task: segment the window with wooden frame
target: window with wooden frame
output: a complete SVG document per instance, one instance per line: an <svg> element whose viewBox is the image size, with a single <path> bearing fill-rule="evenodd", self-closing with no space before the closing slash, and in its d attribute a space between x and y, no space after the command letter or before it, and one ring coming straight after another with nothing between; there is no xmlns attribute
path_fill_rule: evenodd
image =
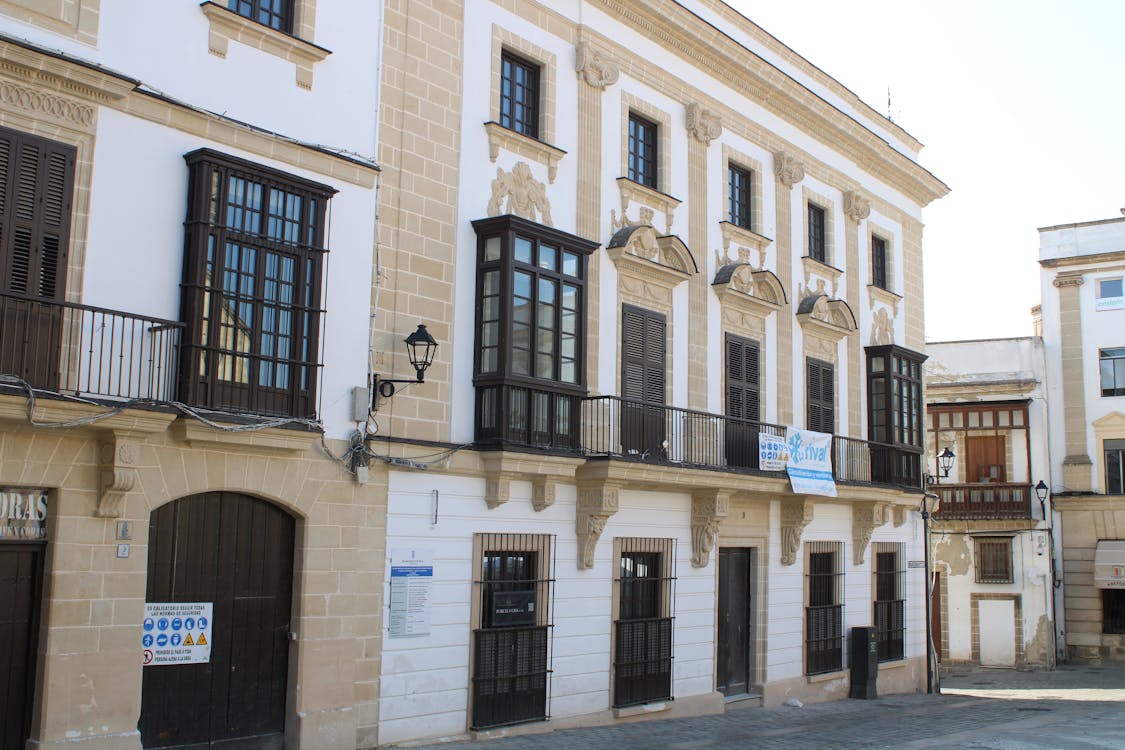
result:
<svg viewBox="0 0 1125 750"><path fill-rule="evenodd" d="M758 342L728 333L725 340L726 373L725 432L725 453L728 466L758 468L758 433L760 429L761 378L760 373L760 347Z"/></svg>
<svg viewBox="0 0 1125 750"><path fill-rule="evenodd" d="M976 583L1013 583L1012 537L974 537L974 548L976 567Z"/></svg>
<svg viewBox="0 0 1125 750"><path fill-rule="evenodd" d="M672 699L673 621L674 615L675 539L623 538L615 540L618 576L615 580L617 612L614 624L614 708Z"/></svg>
<svg viewBox="0 0 1125 750"><path fill-rule="evenodd" d="M874 616L879 661L891 661L904 659L905 629L904 609L905 601L905 577L903 544L892 542L874 542L873 546L874 578Z"/></svg>
<svg viewBox="0 0 1125 750"><path fill-rule="evenodd" d="M806 427L810 430L825 433L833 433L835 426L835 408L834 395L835 387L834 364L813 358L806 358Z"/></svg>
<svg viewBox="0 0 1125 750"><path fill-rule="evenodd" d="M550 672L549 643L553 626L554 539L551 535L507 533L476 534L474 539L476 574L474 604L480 610L473 632L471 685L472 707L470 724L473 730L548 719L548 685Z"/></svg>
<svg viewBox="0 0 1125 750"><path fill-rule="evenodd" d="M658 189L658 174L657 141L659 129L656 123L630 111L628 122L628 179L653 189Z"/></svg>
<svg viewBox="0 0 1125 750"><path fill-rule="evenodd" d="M581 398L585 395L586 261L598 244L511 214L472 222L478 238L477 287L477 331L474 384L476 391L476 438L479 443L502 443L577 450Z"/></svg>
<svg viewBox="0 0 1125 750"><path fill-rule="evenodd" d="M1103 451L1106 475L1105 493L1111 495L1120 495L1125 494L1125 440L1119 439L1103 440Z"/></svg>
<svg viewBox="0 0 1125 750"><path fill-rule="evenodd" d="M811 675L843 670L843 591L844 573L842 565L842 546L841 542L813 541L806 543L806 591L805 674Z"/></svg>
<svg viewBox="0 0 1125 750"><path fill-rule="evenodd" d="M826 230L826 221L825 208L810 202L807 206L807 238L808 246L807 251L808 257L822 263L827 263Z"/></svg>
<svg viewBox="0 0 1125 750"><path fill-rule="evenodd" d="M754 231L753 200L752 188L753 184L753 172L728 161L728 218L731 223L746 230Z"/></svg>
<svg viewBox="0 0 1125 750"><path fill-rule="evenodd" d="M228 0L228 8L242 16L253 20L263 25L289 34L293 34L293 0Z"/></svg>
<svg viewBox="0 0 1125 750"><path fill-rule="evenodd" d="M501 55L501 78L499 122L501 126L533 138L539 139L540 101L540 66L504 49Z"/></svg>
<svg viewBox="0 0 1125 750"><path fill-rule="evenodd" d="M1101 393L1103 397L1125 396L1125 348L1109 348L1099 350L1099 362Z"/></svg>
<svg viewBox="0 0 1125 750"><path fill-rule="evenodd" d="M887 241L876 235L871 235L871 270L872 284L882 289L888 289L888 270Z"/></svg>
<svg viewBox="0 0 1125 750"><path fill-rule="evenodd" d="M214 409L315 419L321 320L321 287L325 254L325 216L328 201L336 191L329 187L203 148L184 156L189 168L189 182L182 303L187 340L181 364L181 399L191 404Z"/></svg>
<svg viewBox="0 0 1125 750"><path fill-rule="evenodd" d="M631 305L623 305L621 339L621 441L625 452L643 459L665 457L666 415L667 321L663 314Z"/></svg>

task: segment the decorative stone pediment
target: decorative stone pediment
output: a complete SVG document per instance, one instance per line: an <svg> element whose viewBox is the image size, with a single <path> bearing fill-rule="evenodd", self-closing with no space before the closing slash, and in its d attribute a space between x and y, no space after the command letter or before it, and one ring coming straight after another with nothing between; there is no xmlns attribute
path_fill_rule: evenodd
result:
<svg viewBox="0 0 1125 750"><path fill-rule="evenodd" d="M547 226L553 226L550 207L544 184L535 179L528 164L522 161L516 163L511 171L507 172L502 168L497 168L497 175L491 186L491 196L487 208L487 216L511 214L532 220Z"/></svg>
<svg viewBox="0 0 1125 750"><path fill-rule="evenodd" d="M780 281L771 271L755 270L749 264L736 263L723 266L719 269L713 282L714 289L724 307L731 306L741 311L764 316L779 309L787 303L784 288Z"/></svg>
<svg viewBox="0 0 1125 750"><path fill-rule="evenodd" d="M692 566L698 568L705 567L709 564L710 555L721 521L729 514L730 492L715 490L706 490L693 493L692 498L691 523L692 539Z"/></svg>
<svg viewBox="0 0 1125 750"><path fill-rule="evenodd" d="M121 433L107 432L98 440L98 499L95 516L113 518L120 517L125 497L128 493L137 487L139 480L137 469L140 457L140 446L136 441Z"/></svg>
<svg viewBox="0 0 1125 750"><path fill-rule="evenodd" d="M607 254L617 267L619 272L640 281L655 284L669 290L699 272L693 257L684 243L674 235L658 236L651 225L640 224L625 227L616 231L607 246Z"/></svg>
<svg viewBox="0 0 1125 750"><path fill-rule="evenodd" d="M843 209L845 216L858 223L860 221L869 217L871 210L870 200L862 194L857 191L848 191L843 194Z"/></svg>
<svg viewBox="0 0 1125 750"><path fill-rule="evenodd" d="M686 106L686 126L689 133L697 140L707 146L722 134L721 118L695 102Z"/></svg>
<svg viewBox="0 0 1125 750"><path fill-rule="evenodd" d="M483 123L488 135L490 161L496 163L501 148L522 157L547 167L549 183L554 183L557 175L557 166L567 152L537 139L524 135L492 121Z"/></svg>
<svg viewBox="0 0 1125 750"><path fill-rule="evenodd" d="M797 318L802 328L830 341L837 342L847 335L857 330L856 319L851 309L844 300L832 299L824 295L812 294L801 301L797 310Z"/></svg>
<svg viewBox="0 0 1125 750"><path fill-rule="evenodd" d="M780 560L782 565L793 565L796 561L804 528L813 520L813 500L804 497L781 499L781 514L780 525L781 539Z"/></svg>
<svg viewBox="0 0 1125 750"><path fill-rule="evenodd" d="M610 482L600 481L592 484L581 484L578 489L578 499L576 507L576 528L578 548L577 565L580 570L593 568L596 545L610 516L617 512L619 505L619 485Z"/></svg>
<svg viewBox="0 0 1125 750"><path fill-rule="evenodd" d="M632 225L648 224L654 226L655 212L661 212L665 220L665 234L670 235L673 222L675 209L680 205L681 201L671 196L633 181L625 177L619 177L617 180L620 196L621 213L619 218L615 210L611 210L611 226L615 230ZM628 218L628 210L632 201L639 204L639 219L635 221Z"/></svg>
<svg viewBox="0 0 1125 750"><path fill-rule="evenodd" d="M619 80L620 73L618 65L613 59L603 52L595 49L588 42L579 42L576 47L576 56L575 69L588 85L603 90Z"/></svg>
<svg viewBox="0 0 1125 750"><path fill-rule="evenodd" d="M786 187L790 189L803 180L805 175L803 164L797 160L795 156L787 152L782 151L774 154L774 162L775 174L778 180Z"/></svg>
<svg viewBox="0 0 1125 750"><path fill-rule="evenodd" d="M853 565L862 566L871 537L875 528L886 523L888 516L886 503L874 502L858 502L853 504Z"/></svg>

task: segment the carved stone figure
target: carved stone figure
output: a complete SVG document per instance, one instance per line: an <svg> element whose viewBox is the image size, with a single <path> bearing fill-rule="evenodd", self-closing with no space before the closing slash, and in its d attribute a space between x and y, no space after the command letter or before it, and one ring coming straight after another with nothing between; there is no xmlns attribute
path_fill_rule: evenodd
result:
<svg viewBox="0 0 1125 750"><path fill-rule="evenodd" d="M508 213L527 218L548 226L553 226L545 185L535 179L528 164L522 161L516 163L511 172L505 172L502 167L497 169L497 175L491 186L491 196L487 209L488 215L492 216Z"/></svg>
<svg viewBox="0 0 1125 750"><path fill-rule="evenodd" d="M873 314L873 320L870 340L872 346L894 344L893 320L885 307L881 307Z"/></svg>

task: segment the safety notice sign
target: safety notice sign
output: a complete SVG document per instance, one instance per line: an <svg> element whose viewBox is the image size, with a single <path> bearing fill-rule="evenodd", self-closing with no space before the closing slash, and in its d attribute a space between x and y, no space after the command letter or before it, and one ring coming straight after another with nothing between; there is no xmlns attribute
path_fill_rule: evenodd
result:
<svg viewBox="0 0 1125 750"><path fill-rule="evenodd" d="M146 603L142 632L143 666L203 663L209 662L211 653L213 603Z"/></svg>

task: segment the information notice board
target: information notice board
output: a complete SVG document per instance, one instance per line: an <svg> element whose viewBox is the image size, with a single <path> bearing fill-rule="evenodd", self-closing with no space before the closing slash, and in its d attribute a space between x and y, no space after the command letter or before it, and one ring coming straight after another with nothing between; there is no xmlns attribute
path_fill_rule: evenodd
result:
<svg viewBox="0 0 1125 750"><path fill-rule="evenodd" d="M194 603L146 603L142 632L143 666L208 663L211 655L213 602Z"/></svg>
<svg viewBox="0 0 1125 750"><path fill-rule="evenodd" d="M389 633L391 637L411 637L429 635L431 626L431 606L433 575L432 551L427 549L397 549L391 551L389 622Z"/></svg>

